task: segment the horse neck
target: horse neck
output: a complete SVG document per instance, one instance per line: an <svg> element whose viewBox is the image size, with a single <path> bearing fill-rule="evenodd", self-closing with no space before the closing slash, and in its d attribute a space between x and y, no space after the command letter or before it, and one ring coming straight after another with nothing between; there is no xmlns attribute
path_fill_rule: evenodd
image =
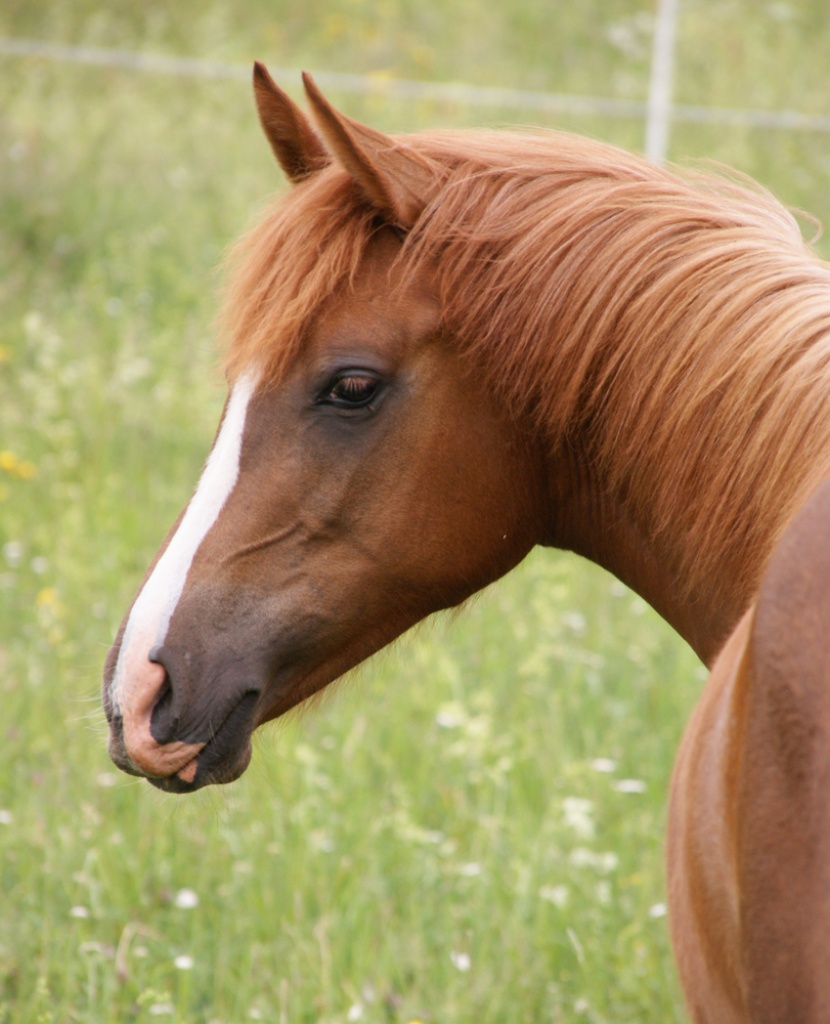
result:
<svg viewBox="0 0 830 1024"><path fill-rule="evenodd" d="M830 445L830 268L806 250L792 215L765 194L715 178L691 182L585 140L557 136L555 160L543 140L534 145L508 138L499 166L469 174L463 164L430 209L407 251L421 264L434 260L445 316L475 366L518 423L541 429L549 445L543 480L550 491L550 529L542 541L576 550L612 570L650 601L708 661L753 598L773 546L801 503L828 469Z"/></svg>
<svg viewBox="0 0 830 1024"><path fill-rule="evenodd" d="M631 502L625 498L612 494L604 482L582 468L574 469L577 458L572 450L567 458L555 457L548 479L556 478L555 497L551 501L550 529L543 541L546 545L573 551L606 569L646 600L687 642L704 662L710 664L751 598L752 588L740 566L732 575L726 571L700 579L684 574L683 544L670 534L651 528L647 510L632 511ZM575 478L581 481L581 486L568 492Z"/></svg>
<svg viewBox="0 0 830 1024"><path fill-rule="evenodd" d="M764 568L780 535L806 497L830 469L830 271L811 257L795 268L790 254L777 268L766 254L753 276L751 260L726 288L689 293L678 288L673 308L665 299L647 316L642 292L627 308L617 302L617 327L608 345L595 346L593 362L586 371L580 432L568 431L569 445L557 447L549 477L566 481L567 495L560 488L552 540L603 565L637 591L709 662L755 596Z"/></svg>

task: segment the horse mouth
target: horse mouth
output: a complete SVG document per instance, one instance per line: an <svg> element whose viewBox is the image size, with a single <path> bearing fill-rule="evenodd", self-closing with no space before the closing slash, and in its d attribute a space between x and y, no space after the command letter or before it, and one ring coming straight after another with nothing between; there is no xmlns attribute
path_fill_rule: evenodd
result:
<svg viewBox="0 0 830 1024"><path fill-rule="evenodd" d="M227 716L219 728L207 739L199 753L169 776L153 776L137 767L131 760L124 741L121 718L112 718L109 750L111 758L117 767L129 774L147 779L153 786L167 793L184 794L191 793L208 785L226 784L234 781L242 775L249 765L252 754L251 738L254 726L254 715L259 693L251 691L245 694Z"/></svg>
<svg viewBox="0 0 830 1024"><path fill-rule="evenodd" d="M207 744L196 758L177 773L167 777L146 777L150 784L166 793L181 794L189 794L208 785L219 785L233 782L241 776L249 765L252 754L252 745L250 739L240 748L236 748L232 756L224 756L221 750L217 752L212 742Z"/></svg>

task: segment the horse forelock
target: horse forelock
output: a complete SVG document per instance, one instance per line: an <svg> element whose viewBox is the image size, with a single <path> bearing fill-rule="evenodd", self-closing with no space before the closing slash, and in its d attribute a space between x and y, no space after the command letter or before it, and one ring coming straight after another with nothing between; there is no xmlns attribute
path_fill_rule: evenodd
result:
<svg viewBox="0 0 830 1024"><path fill-rule="evenodd" d="M679 531L684 538L683 578L690 586L715 568L727 544L750 565L759 565L758 549L768 548L823 471L830 451L830 410L815 381L830 378L830 269L808 251L791 214L759 186L712 173L678 174L599 142L559 133L531 136L505 132L441 132L407 136L407 142L447 172L400 252L398 278L424 273L436 284L447 329L492 384L493 395L518 417L530 417L557 445L565 435L583 439L586 454L613 490L626 494L653 531ZM224 326L230 345L227 365L231 379L257 361L268 380L277 378L301 348L303 335L325 301L356 275L378 221L345 172L330 167L276 203L243 242L225 303Z"/></svg>
<svg viewBox="0 0 830 1024"><path fill-rule="evenodd" d="M239 241L229 255L230 274L219 319L219 331L226 345L225 368L230 383L252 368L264 384L276 384L301 350L303 342L325 302L343 286L356 277L371 236L377 231L377 218L362 200L347 174L330 167L279 198L268 208L260 222Z"/></svg>

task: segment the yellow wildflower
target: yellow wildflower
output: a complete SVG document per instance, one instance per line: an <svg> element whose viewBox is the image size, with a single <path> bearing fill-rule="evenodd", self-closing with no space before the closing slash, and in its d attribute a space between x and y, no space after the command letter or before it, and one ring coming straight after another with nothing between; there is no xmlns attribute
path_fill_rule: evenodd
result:
<svg viewBox="0 0 830 1024"><path fill-rule="evenodd" d="M37 471L36 467L32 462L22 460L13 452L9 450L2 450L0 453L0 471L5 471L8 475L24 479L30 479L35 476Z"/></svg>
<svg viewBox="0 0 830 1024"><path fill-rule="evenodd" d="M56 588L52 587L48 587L39 591L36 598L36 604L40 607L47 608L56 606L59 602L58 594Z"/></svg>

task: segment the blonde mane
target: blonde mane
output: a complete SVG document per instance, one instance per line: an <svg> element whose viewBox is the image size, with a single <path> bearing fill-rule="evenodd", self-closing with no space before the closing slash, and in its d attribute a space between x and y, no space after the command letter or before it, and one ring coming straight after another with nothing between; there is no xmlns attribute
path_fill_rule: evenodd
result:
<svg viewBox="0 0 830 1024"><path fill-rule="evenodd" d="M571 442L648 532L679 536L678 584L691 589L729 553L735 564L762 570L772 544L830 463L830 271L803 243L795 219L761 188L713 174L688 175L661 169L605 144L561 133L532 136L501 132L451 132L400 137L445 172L439 188L404 245L393 274L428 270L441 297L446 327L510 413L547 432L553 446ZM378 220L344 170L330 166L277 202L240 245L222 317L231 379L255 359L275 381L298 353L305 333L323 303L355 276Z"/></svg>

